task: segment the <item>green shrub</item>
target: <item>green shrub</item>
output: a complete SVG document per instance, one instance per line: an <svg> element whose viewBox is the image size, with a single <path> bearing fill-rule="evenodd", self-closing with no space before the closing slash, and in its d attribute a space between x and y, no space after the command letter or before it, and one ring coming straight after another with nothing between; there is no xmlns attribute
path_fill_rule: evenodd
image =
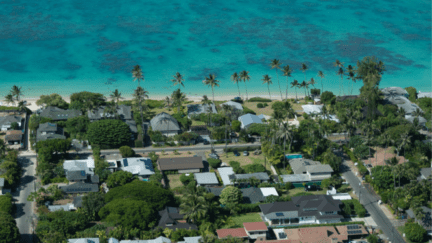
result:
<svg viewBox="0 0 432 243"><path fill-rule="evenodd" d="M351 199L353 200L346 200L342 201L344 205L343 209L343 213L348 216L351 215L355 214L356 215L359 217L364 217L366 213L366 212L365 208L361 205L359 201L355 199Z"/></svg>
<svg viewBox="0 0 432 243"><path fill-rule="evenodd" d="M243 114L252 114L256 115L256 113L252 110L246 107L243 107Z"/></svg>
<svg viewBox="0 0 432 243"><path fill-rule="evenodd" d="M190 174L189 176L186 176L186 174L182 174L181 176L180 174L180 181L184 184L182 185L187 185L191 182L194 181L194 174Z"/></svg>
<svg viewBox="0 0 432 243"><path fill-rule="evenodd" d="M413 242L424 242L426 237L427 231L421 226L417 223L407 223L405 226L405 232L404 232L409 240Z"/></svg>
<svg viewBox="0 0 432 243"><path fill-rule="evenodd" d="M164 105L164 101L162 100L155 100L147 99L146 101L145 99L145 104L151 109L162 107Z"/></svg>
<svg viewBox="0 0 432 243"><path fill-rule="evenodd" d="M263 103L263 106L266 107L269 105L267 103Z"/></svg>
<svg viewBox="0 0 432 243"><path fill-rule="evenodd" d="M417 96L417 92L416 88L415 88L411 86L410 87L406 87L405 90L408 92L409 96L409 100L414 103L416 102Z"/></svg>
<svg viewBox="0 0 432 243"><path fill-rule="evenodd" d="M257 204L238 204L239 209L239 213L242 214L255 212L259 212L261 211L259 207L259 203L255 203Z"/></svg>
<svg viewBox="0 0 432 243"><path fill-rule="evenodd" d="M130 142L131 134L129 127L126 123L120 120L108 119L104 120L100 120L92 123L89 126L87 134L89 140L92 145L97 144L103 147L113 148L117 148Z"/></svg>
<svg viewBox="0 0 432 243"><path fill-rule="evenodd" d="M120 153L124 159L125 158L136 156L135 155L135 151L128 146L123 146L119 148Z"/></svg>
<svg viewBox="0 0 432 243"><path fill-rule="evenodd" d="M135 147L139 148L143 147L143 141L140 139L139 139L135 140L134 144L135 142Z"/></svg>
<svg viewBox="0 0 432 243"><path fill-rule="evenodd" d="M236 161L230 161L229 164L233 169L233 171L237 174L242 174L240 173L244 172L243 168L240 167L240 163Z"/></svg>
<svg viewBox="0 0 432 243"><path fill-rule="evenodd" d="M307 196L314 195L314 194L307 192L300 192L295 194L291 197L303 196Z"/></svg>
<svg viewBox="0 0 432 243"><path fill-rule="evenodd" d="M257 106L257 108L264 108L264 105L262 103L258 103Z"/></svg>
<svg viewBox="0 0 432 243"><path fill-rule="evenodd" d="M241 128L241 122L237 120L233 120L235 121L232 121L231 125L231 129L236 132L240 132Z"/></svg>
<svg viewBox="0 0 432 243"><path fill-rule="evenodd" d="M207 161L212 168L215 169L219 167L221 163L221 160L220 159L208 158Z"/></svg>
<svg viewBox="0 0 432 243"><path fill-rule="evenodd" d="M252 164L244 166L244 171L245 169L246 173L250 173L265 172L266 170L264 166L261 164L255 163L253 164Z"/></svg>
<svg viewBox="0 0 432 243"><path fill-rule="evenodd" d="M250 99L249 98L248 102L271 102L271 100L266 98L256 97L254 97Z"/></svg>

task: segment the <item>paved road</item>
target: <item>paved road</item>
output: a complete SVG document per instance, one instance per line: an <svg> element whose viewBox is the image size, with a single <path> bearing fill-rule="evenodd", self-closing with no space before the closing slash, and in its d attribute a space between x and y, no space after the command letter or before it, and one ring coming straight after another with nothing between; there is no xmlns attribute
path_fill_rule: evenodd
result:
<svg viewBox="0 0 432 243"><path fill-rule="evenodd" d="M15 217L19 230L21 234L21 240L20 242L24 243L33 242L32 235L32 225L31 223L34 216L32 210L33 202L28 202L27 198L30 193L34 191L35 187L35 170L36 158L32 157L27 157L19 156L19 162L22 167L23 175L20 182L20 186L12 194L14 198L16 205L16 213Z"/></svg>
<svg viewBox="0 0 432 243"><path fill-rule="evenodd" d="M342 166L343 175L358 196L360 191L360 201L371 215L374 220L379 227L392 243L401 243L405 242L405 241L394 226L392 225L390 220L386 216L378 205L378 199L362 186L360 188L359 184L361 183L358 177L356 177L349 167L346 161L345 161Z"/></svg>

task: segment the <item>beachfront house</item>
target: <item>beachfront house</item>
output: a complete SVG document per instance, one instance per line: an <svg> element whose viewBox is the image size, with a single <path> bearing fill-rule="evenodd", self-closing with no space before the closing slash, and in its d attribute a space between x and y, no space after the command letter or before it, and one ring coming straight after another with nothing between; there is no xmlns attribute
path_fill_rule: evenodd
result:
<svg viewBox="0 0 432 243"><path fill-rule="evenodd" d="M8 116L0 117L0 127L1 131L6 131L11 129L11 127L12 123L16 123L18 124L18 128L21 128L22 124L22 123L23 118L19 116L10 115L12 116Z"/></svg>
<svg viewBox="0 0 432 243"><path fill-rule="evenodd" d="M249 113L239 117L238 120L239 121L241 122L241 129L246 129L251 125L256 123L257 124L261 124L263 123L260 117L257 116Z"/></svg>
<svg viewBox="0 0 432 243"><path fill-rule="evenodd" d="M193 116L203 114L208 114L209 112L210 111L215 114L217 113L216 106L212 103L211 105L205 104L191 104L187 105L187 113L189 118L191 118Z"/></svg>
<svg viewBox="0 0 432 243"><path fill-rule="evenodd" d="M125 158L120 161L121 165L120 170L126 171L138 176L140 180L148 181L150 177L150 176L155 174L152 162L150 158L144 157L139 157L137 158Z"/></svg>
<svg viewBox="0 0 432 243"><path fill-rule="evenodd" d="M36 132L36 140L37 142L52 139L67 139L64 135L63 128L59 126L55 123L51 123L47 122L47 123L40 124Z"/></svg>
<svg viewBox="0 0 432 243"><path fill-rule="evenodd" d="M179 173L179 174L188 173L199 173L204 167L204 166L201 155L196 157L189 157L167 158L159 158L157 162L158 169L162 172L169 171L175 171Z"/></svg>
<svg viewBox="0 0 432 243"><path fill-rule="evenodd" d="M181 130L177 120L175 118L168 114L164 112L158 114L150 120L150 125L153 131L159 131L165 136L174 136L180 133Z"/></svg>
<svg viewBox="0 0 432 243"><path fill-rule="evenodd" d="M52 106L48 106L41 111L40 114L41 117L49 118L54 121L63 121L68 119L77 117L82 115L82 112L78 110L66 110L56 107Z"/></svg>
<svg viewBox="0 0 432 243"><path fill-rule="evenodd" d="M115 114L110 114L105 112L105 106L100 106L98 109L94 110L89 110L87 115L91 122L92 122L103 119L119 119L126 123L129 127L130 130L132 134L131 140L134 140L136 137L138 132L137 125L134 119L133 118L133 113L131 107L132 106L123 105L119 105L116 110L118 112Z"/></svg>
<svg viewBox="0 0 432 243"><path fill-rule="evenodd" d="M237 102L231 101L227 101L229 102L226 102L220 105L222 107L223 105L227 105L232 107L235 110L243 111L243 108L241 104Z"/></svg>
<svg viewBox="0 0 432 243"><path fill-rule="evenodd" d="M266 222L271 226L285 226L292 225L315 224L336 223L341 222L342 217L344 216L340 215L342 202L339 200L334 200L331 196L325 195L313 195L309 196L305 196L293 197L291 201L270 203L259 205L265 222Z"/></svg>

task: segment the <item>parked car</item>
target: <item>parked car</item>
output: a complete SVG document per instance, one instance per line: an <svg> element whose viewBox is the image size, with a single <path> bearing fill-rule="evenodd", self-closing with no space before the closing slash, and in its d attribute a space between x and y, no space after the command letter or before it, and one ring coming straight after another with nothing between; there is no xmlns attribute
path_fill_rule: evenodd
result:
<svg viewBox="0 0 432 243"><path fill-rule="evenodd" d="M209 141L205 140L204 140L203 144L206 145L210 144L209 143Z"/></svg>
<svg viewBox="0 0 432 243"><path fill-rule="evenodd" d="M312 185L309 185L305 186L304 190L307 191L317 191L321 189L320 186Z"/></svg>
<svg viewBox="0 0 432 243"><path fill-rule="evenodd" d="M209 156L210 158L219 159L219 156L215 153L210 153Z"/></svg>
<svg viewBox="0 0 432 243"><path fill-rule="evenodd" d="M243 155L246 156L250 155L249 154L248 151L243 151Z"/></svg>
<svg viewBox="0 0 432 243"><path fill-rule="evenodd" d="M240 153L236 150L233 152L235 156L240 156Z"/></svg>

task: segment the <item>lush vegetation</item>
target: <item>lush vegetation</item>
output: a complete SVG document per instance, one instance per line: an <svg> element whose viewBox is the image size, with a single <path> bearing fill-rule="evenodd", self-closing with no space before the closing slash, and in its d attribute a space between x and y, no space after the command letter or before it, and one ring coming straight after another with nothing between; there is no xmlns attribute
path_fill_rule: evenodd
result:
<svg viewBox="0 0 432 243"><path fill-rule="evenodd" d="M87 134L89 141L92 145L95 144L99 145L102 148L117 148L130 143L131 139L131 133L128 125L120 120L107 119L103 120L96 121L90 124L88 130Z"/></svg>
<svg viewBox="0 0 432 243"><path fill-rule="evenodd" d="M44 105L45 106L54 106L63 109L68 109L69 105L59 94L54 93L50 95L41 95L39 100L35 101L38 106Z"/></svg>
<svg viewBox="0 0 432 243"><path fill-rule="evenodd" d="M19 152L16 150L11 150L4 156L1 154L5 151L1 151L2 153L0 153L1 157L0 164L0 171L4 172L4 173L0 175L0 177L4 178L6 183L6 187L15 187L18 185L21 175L21 167L18 162L18 156Z"/></svg>

